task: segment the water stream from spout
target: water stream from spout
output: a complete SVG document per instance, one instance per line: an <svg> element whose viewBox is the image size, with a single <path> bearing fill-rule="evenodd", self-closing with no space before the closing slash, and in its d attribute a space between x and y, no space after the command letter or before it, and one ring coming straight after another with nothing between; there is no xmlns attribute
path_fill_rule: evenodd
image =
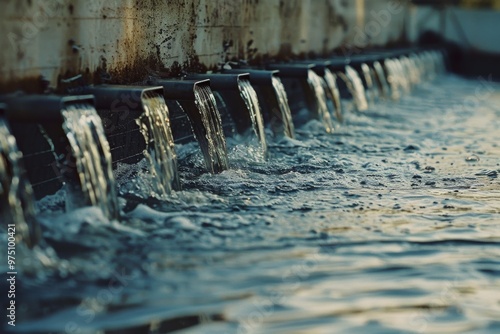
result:
<svg viewBox="0 0 500 334"><path fill-rule="evenodd" d="M250 113L250 117L252 122L252 128L260 143L263 158L267 158L267 144L264 129L264 123L261 110L259 103L257 94L255 90L252 86L249 80L245 79L238 79L238 86L240 90L240 93Z"/></svg>
<svg viewBox="0 0 500 334"><path fill-rule="evenodd" d="M195 86L194 92L195 96L195 101L199 114L190 116L193 129L202 151L207 169L212 173L219 173L229 168L229 163L227 153L226 140L223 132L221 116L217 108L215 96L209 86L200 85L202 86Z"/></svg>
<svg viewBox="0 0 500 334"><path fill-rule="evenodd" d="M169 111L167 106L163 97L156 93L150 92L146 92L142 99L144 111L140 118L136 119L146 142L146 148L144 153L149 166L149 175L151 178L153 190L157 195L164 197L171 193L172 189L180 189L177 165L177 159L174 147L174 142L170 124Z"/></svg>
<svg viewBox="0 0 500 334"><path fill-rule="evenodd" d="M385 65L387 73L387 80L390 86L391 90L391 96L392 100L399 100L401 96L402 83L401 74L395 59L388 59L385 61Z"/></svg>
<svg viewBox="0 0 500 334"><path fill-rule="evenodd" d="M327 133L331 133L335 130L331 119L326 100L326 93L324 87L323 80L316 73L309 69L308 74L308 83L312 90L317 104L317 107L314 113L316 116L323 124Z"/></svg>
<svg viewBox="0 0 500 334"><path fill-rule="evenodd" d="M414 69L411 62L409 58L405 56L403 56L398 59L401 73L402 76L404 89L405 93L410 93L412 88L413 88L415 79L414 74Z"/></svg>
<svg viewBox="0 0 500 334"><path fill-rule="evenodd" d="M388 98L389 94L389 86L387 80L386 75L382 66L379 61L375 61L373 65L373 66L375 73L376 80L378 87L379 91L379 95L383 98Z"/></svg>
<svg viewBox="0 0 500 334"><path fill-rule="evenodd" d="M346 65L345 70L346 70L345 77L346 82L350 82L347 86L351 93L353 97L355 105L358 111L363 111L368 109L368 103L366 98L365 89L362 81L358 73L355 69L348 65Z"/></svg>
<svg viewBox="0 0 500 334"><path fill-rule="evenodd" d="M112 164L109 144L106 138L101 120L96 111L92 106L85 104L76 104L67 106L62 110L63 122L63 128L69 143L75 161L75 165L85 204L99 207L108 218L118 218L119 212L115 182L112 170Z"/></svg>
<svg viewBox="0 0 500 334"><path fill-rule="evenodd" d="M11 133L4 119L0 117L0 217L1 224L0 228L5 229L5 232L10 232L15 230L16 242L23 242L29 247L33 247L39 241L40 235L39 227L35 217L35 212L33 192L31 186L26 178L24 169L21 162L22 154L17 147L15 138ZM9 230L8 227L15 228Z"/></svg>
<svg viewBox="0 0 500 334"><path fill-rule="evenodd" d="M280 119L283 125L283 131L285 135L290 138L295 138L295 131L292 117L291 112L286 93L285 88L280 78L273 76L272 79L272 84L275 91L279 106L280 115Z"/></svg>
<svg viewBox="0 0 500 334"><path fill-rule="evenodd" d="M325 73L324 77L331 100L333 104L335 112L335 116L338 121L341 122L343 121L343 115L340 94L337 83L337 77L329 69L325 69Z"/></svg>
<svg viewBox="0 0 500 334"><path fill-rule="evenodd" d="M373 80L371 68L365 63L364 63L362 64L361 65L361 70L366 83L366 90L369 97L371 103L373 104L375 101L375 86Z"/></svg>

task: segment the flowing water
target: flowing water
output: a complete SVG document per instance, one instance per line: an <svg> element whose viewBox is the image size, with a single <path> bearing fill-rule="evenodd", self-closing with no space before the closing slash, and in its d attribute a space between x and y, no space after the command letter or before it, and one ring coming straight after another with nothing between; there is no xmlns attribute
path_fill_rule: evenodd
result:
<svg viewBox="0 0 500 334"><path fill-rule="evenodd" d="M156 93L146 92L142 100L144 111L140 118L136 119L147 144L144 155L148 163L148 174L151 179L150 183L153 187L153 196L165 197L171 193L172 189L180 189L177 163L177 159L174 147L174 142L170 124L169 111L164 98Z"/></svg>
<svg viewBox="0 0 500 334"><path fill-rule="evenodd" d="M96 111L92 106L84 104L73 104L65 107L61 112L64 120L62 125L71 148L72 154L75 160L75 166L79 181L78 194L73 194L69 204L68 210L73 210L72 205L80 206L85 205L91 205L99 207L106 216L112 218L116 218L119 214L116 191L116 187L112 170L110 147L104 133L102 122Z"/></svg>
<svg viewBox="0 0 500 334"><path fill-rule="evenodd" d="M22 153L18 151L16 141L3 117L0 117L0 222L1 220L0 228L6 232L12 233L15 230L16 240L17 243L25 243L28 247L32 247L38 243L40 236L40 232L38 224L35 218L34 195L30 184L26 180L25 172L21 161L22 157Z"/></svg>
<svg viewBox="0 0 500 334"><path fill-rule="evenodd" d="M347 86L351 93L353 97L355 106L358 111L363 111L368 109L368 103L366 97L365 89L362 81L358 73L355 69L348 65L346 65L345 69L345 75L343 79L348 83Z"/></svg>
<svg viewBox="0 0 500 334"><path fill-rule="evenodd" d="M335 111L335 116L338 122L343 122L343 116L342 105L341 101L340 94L337 83L337 77L329 69L325 69L324 79L326 83L329 93L330 99L333 104L333 107Z"/></svg>
<svg viewBox="0 0 500 334"><path fill-rule="evenodd" d="M251 117L253 131L257 137L260 143L262 156L263 158L267 157L267 147L266 138L264 130L264 124L257 94L255 90L251 84L249 80L240 78L238 86L239 86L241 95L250 113L250 119Z"/></svg>
<svg viewBox="0 0 500 334"><path fill-rule="evenodd" d="M380 96L384 99L388 98L389 94L389 87L386 76L385 72L380 62L376 61L375 61L373 65L374 70L376 75L376 81L378 85L379 93Z"/></svg>
<svg viewBox="0 0 500 334"><path fill-rule="evenodd" d="M308 77L307 81L314 95L315 100L317 105L316 110L313 111L313 114L322 123L327 133L331 133L334 131L334 127L327 104L327 100L326 93L324 87L323 80L316 73L309 69L308 73Z"/></svg>
<svg viewBox="0 0 500 334"><path fill-rule="evenodd" d="M218 173L229 168L229 164L227 155L226 140L223 131L221 117L219 113L214 95L209 86L197 85L194 90L195 98L195 102L198 108L199 113L191 122L194 132L202 150L204 156L206 167L211 173Z"/></svg>
<svg viewBox="0 0 500 334"><path fill-rule="evenodd" d="M275 91L279 106L280 110L280 119L283 124L283 132L286 137L294 139L295 135L295 130L286 92L283 83L279 77L273 76L272 79L272 84Z"/></svg>
<svg viewBox="0 0 500 334"><path fill-rule="evenodd" d="M363 76L365 80L366 86L366 90L369 97L371 103L373 104L375 101L375 88L373 80L371 68L365 63L361 64L361 70L363 74Z"/></svg>
<svg viewBox="0 0 500 334"><path fill-rule="evenodd" d="M298 129L296 139L284 137L268 144L272 158L265 162L231 150L232 169L216 174L197 174L181 169L180 176L184 191L173 191L169 198L131 202L120 198L123 217L110 222L99 207L87 207L65 214L54 204L65 199L59 194L45 198L39 203L42 233L65 265L37 270L45 275L17 276L20 281L16 333L166 333L176 331L186 333L498 333L500 329L500 203L499 163L500 149L500 84L483 79L469 80L445 74L432 82L423 82L397 102L377 103L362 113L345 113L343 126L333 134L326 134L322 123L316 119ZM184 145L178 155L182 157L196 148Z"/></svg>
<svg viewBox="0 0 500 334"><path fill-rule="evenodd" d="M402 82L404 79L400 70L397 65L397 59L386 59L385 64L387 75L387 80L390 86L392 100L396 101L400 99L402 93L401 90L403 85ZM433 72L433 70L430 69L430 72Z"/></svg>

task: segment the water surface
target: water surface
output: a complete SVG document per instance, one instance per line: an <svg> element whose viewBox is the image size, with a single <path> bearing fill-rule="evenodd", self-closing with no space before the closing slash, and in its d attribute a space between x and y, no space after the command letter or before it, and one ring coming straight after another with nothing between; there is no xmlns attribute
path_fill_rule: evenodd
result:
<svg viewBox="0 0 500 334"><path fill-rule="evenodd" d="M345 122L329 135L317 120L296 129L296 139L269 140L270 160L254 159L252 150L236 140L227 141L231 169L214 176L203 172L203 159L193 144L177 148L183 191L174 191L168 200L120 197L120 204L125 214L121 221L108 221L98 208L86 208L64 214L60 212L62 193L41 201L43 234L60 258L50 269L28 271L21 280L19 332L88 333L124 333L127 327L131 333L164 333L177 330L181 333L496 333L500 331L500 190L497 174L500 170L500 85L483 80L466 80L449 75L421 85L397 102L379 102L363 112L344 112Z"/></svg>

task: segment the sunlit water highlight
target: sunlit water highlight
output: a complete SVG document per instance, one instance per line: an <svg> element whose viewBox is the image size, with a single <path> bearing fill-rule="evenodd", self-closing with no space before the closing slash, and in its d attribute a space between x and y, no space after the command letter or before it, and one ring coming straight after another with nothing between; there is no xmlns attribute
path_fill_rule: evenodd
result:
<svg viewBox="0 0 500 334"><path fill-rule="evenodd" d="M134 328L134 333L161 332L184 329L183 333L453 333L461 332L496 333L500 330L500 225L500 185L498 180L500 148L500 85L481 80L470 81L446 75L430 83L422 83L400 101L376 104L363 113L345 114L345 123L333 136L311 123L298 130L297 139L284 138L269 145L272 159L263 163L243 154L229 153L235 167L217 175L180 172L184 190L162 201L121 204L127 213L121 221L108 221L97 208L85 208L66 215L42 207L42 224L45 235L61 257L70 261L63 274L51 270L48 279L19 278L23 285L18 301L27 307L19 315L18 332L64 332L67 327L95 334L100 329ZM180 166L185 152L179 152Z"/></svg>

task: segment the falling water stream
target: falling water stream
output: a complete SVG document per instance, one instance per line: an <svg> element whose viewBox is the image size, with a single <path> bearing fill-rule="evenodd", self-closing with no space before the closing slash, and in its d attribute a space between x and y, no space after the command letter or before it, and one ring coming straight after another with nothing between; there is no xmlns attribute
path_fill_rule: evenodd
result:
<svg viewBox="0 0 500 334"><path fill-rule="evenodd" d="M372 71L370 67L365 63L361 64L361 71L365 80L366 86L366 90L368 97L369 95L370 102L372 105L375 101L375 88L372 75Z"/></svg>
<svg viewBox="0 0 500 334"><path fill-rule="evenodd" d="M316 109L312 112L323 125L327 133L333 133L334 127L327 104L327 96L324 88L324 84L322 79L314 71L310 70L308 72L308 77L307 81L310 86L313 93L314 93L314 97L317 104Z"/></svg>
<svg viewBox="0 0 500 334"><path fill-rule="evenodd" d="M263 158L267 157L267 147L266 138L264 130L264 124L257 94L255 90L252 86L249 80L240 78L238 81L238 86L240 90L241 95L245 103L250 114L251 121L254 134L256 135L260 143L262 156Z"/></svg>
<svg viewBox="0 0 500 334"><path fill-rule="evenodd" d="M289 138L295 138L295 130L288 100L284 86L280 78L272 76L272 85L275 91L276 96L279 104L280 119L283 125L283 133Z"/></svg>
<svg viewBox="0 0 500 334"><path fill-rule="evenodd" d="M227 155L226 141L222 127L222 121L219 113L214 95L209 87L203 85L196 86L194 91L196 104L198 109L198 115L190 115L197 118L192 121L193 130L202 150L207 169L212 173L219 173L229 168L229 163Z"/></svg>
<svg viewBox="0 0 500 334"><path fill-rule="evenodd" d="M354 103L358 111L363 111L368 109L368 103L366 97L365 89L362 81L358 73L355 69L348 65L346 65L345 70L345 79L348 83L348 87L354 100Z"/></svg>
<svg viewBox="0 0 500 334"><path fill-rule="evenodd" d="M12 135L4 119L0 116L0 222L1 220L0 228L10 233L15 230L16 242L22 242L31 247L38 243L40 237L40 233L38 223L35 219L35 212L33 192L30 185L27 181L24 169L21 162L22 157L22 153L18 150L15 139Z"/></svg>
<svg viewBox="0 0 500 334"><path fill-rule="evenodd" d="M168 108L163 97L156 93L146 92L142 98L142 102L144 106L144 113L136 120L139 126L147 144L144 154L149 166L149 173L155 194L164 197L171 193L172 189L180 189L177 165L177 159L174 147L174 142L171 130Z"/></svg>
<svg viewBox="0 0 500 334"><path fill-rule="evenodd" d="M81 189L81 194L75 194L69 203L77 206L88 205L99 207L106 216L112 218L117 218L119 214L116 191L116 187L112 170L110 147L104 133L102 122L96 111L92 106L84 104L74 104L65 107L62 111L63 120L63 129L65 132L75 161L75 165Z"/></svg>
<svg viewBox="0 0 500 334"><path fill-rule="evenodd" d="M389 86L388 84L386 75L384 70L380 62L376 61L375 61L373 65L374 70L379 91L379 96L380 96L385 99L388 98L389 94Z"/></svg>
<svg viewBox="0 0 500 334"><path fill-rule="evenodd" d="M337 83L337 78L329 69L325 69L324 79L326 83L329 93L330 99L333 104L337 121L342 122L343 120L343 115L340 94Z"/></svg>
<svg viewBox="0 0 500 334"><path fill-rule="evenodd" d="M401 95L402 80L400 71L397 65L397 61L394 59L386 59L385 64L387 75L387 80L390 86L391 96L392 100L396 101L400 99Z"/></svg>

